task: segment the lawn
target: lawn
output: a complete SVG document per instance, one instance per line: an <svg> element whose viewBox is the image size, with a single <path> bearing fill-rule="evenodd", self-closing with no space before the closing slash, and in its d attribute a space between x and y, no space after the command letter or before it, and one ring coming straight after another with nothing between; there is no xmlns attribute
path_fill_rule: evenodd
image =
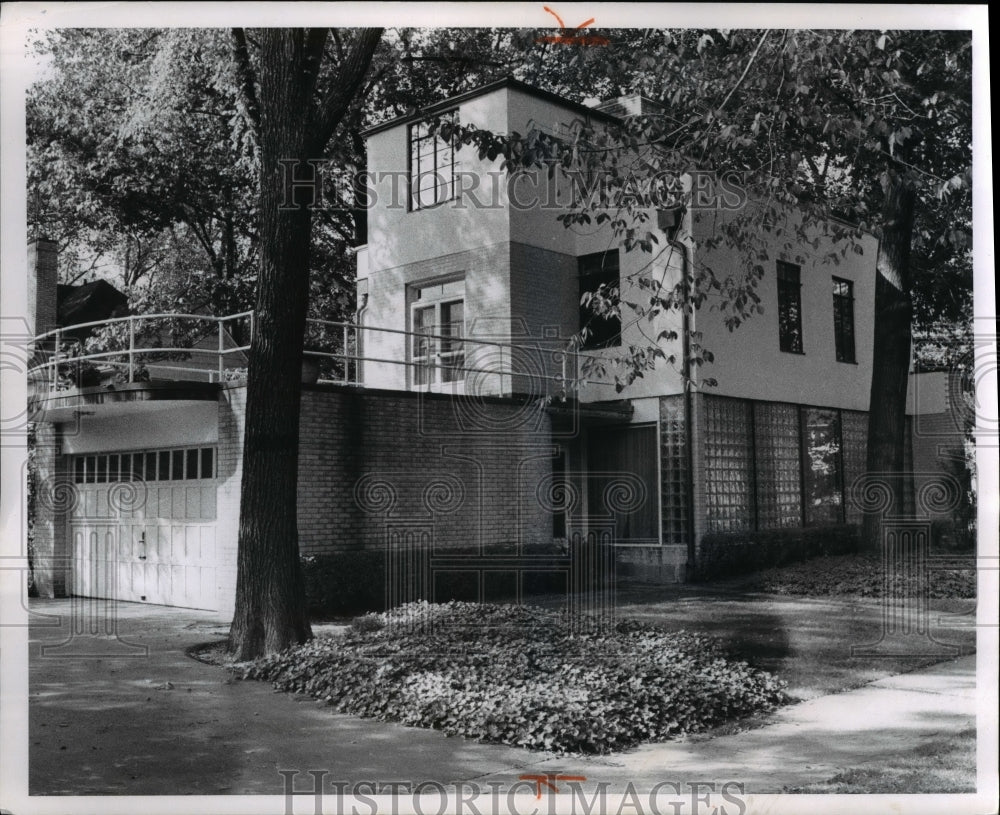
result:
<svg viewBox="0 0 1000 815"><path fill-rule="evenodd" d="M788 787L784 791L790 793L817 794L926 794L971 793L976 791L976 730L971 728L954 734L944 735L917 745L910 751L894 760L880 760L877 766L865 765L848 769L825 781L801 787Z"/></svg>
<svg viewBox="0 0 1000 815"><path fill-rule="evenodd" d="M782 683L769 674L727 656L713 637L685 632L665 632L654 626L626 619L614 624L529 606L452 603L435 605L419 603L360 618L348 636L317 638L308 644L237 667L240 677L272 681L278 690L302 693L327 701L336 711L431 728L486 741L564 753L598 754L701 731L770 710L785 701Z"/></svg>

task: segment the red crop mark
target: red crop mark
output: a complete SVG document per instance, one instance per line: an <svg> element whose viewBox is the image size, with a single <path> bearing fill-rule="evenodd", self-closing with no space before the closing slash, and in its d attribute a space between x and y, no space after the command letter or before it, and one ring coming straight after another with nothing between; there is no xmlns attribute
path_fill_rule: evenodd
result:
<svg viewBox="0 0 1000 815"><path fill-rule="evenodd" d="M586 781L586 776L580 776L553 774L526 774L519 776L519 780L528 780L535 781L536 785L536 799L541 799L542 795L542 785L544 785L551 791L556 793L560 792L554 781L576 781L581 782Z"/></svg>
<svg viewBox="0 0 1000 815"><path fill-rule="evenodd" d="M611 41L606 37L599 35L585 35L561 34L559 35L549 35L536 38L535 43L547 43L569 45L608 45ZM544 10L553 15L563 31L570 31L556 12L544 5ZM591 18L577 26L571 31L579 31L594 23L595 18Z"/></svg>

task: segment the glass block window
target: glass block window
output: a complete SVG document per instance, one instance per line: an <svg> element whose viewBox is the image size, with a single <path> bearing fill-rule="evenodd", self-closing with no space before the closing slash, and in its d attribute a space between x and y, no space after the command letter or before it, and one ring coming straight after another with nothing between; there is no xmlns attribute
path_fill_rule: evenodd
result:
<svg viewBox="0 0 1000 815"><path fill-rule="evenodd" d="M778 260L777 265L779 341L780 351L803 354L800 266Z"/></svg>
<svg viewBox="0 0 1000 815"><path fill-rule="evenodd" d="M841 429L843 449L843 463L845 494L846 498L845 515L847 523L861 523L863 514L850 498L852 484L866 472L866 452L868 425L868 414L863 411L841 411Z"/></svg>
<svg viewBox="0 0 1000 815"><path fill-rule="evenodd" d="M843 522L843 488L840 421L839 411L813 408L802 408L803 479L805 496L805 521L808 526Z"/></svg>
<svg viewBox="0 0 1000 815"><path fill-rule="evenodd" d="M760 402L754 404L754 426L758 524L760 529L769 529L800 526L802 522L801 459L799 412L795 405Z"/></svg>
<svg viewBox="0 0 1000 815"><path fill-rule="evenodd" d="M660 399L660 416L662 539L663 544L686 544L690 536L689 500L689 480L684 402L684 397L666 397Z"/></svg>
<svg viewBox="0 0 1000 815"><path fill-rule="evenodd" d="M705 438L704 449L707 526L709 531L718 532L746 531L755 529L752 416L750 403L741 400L705 396Z"/></svg>
<svg viewBox="0 0 1000 815"><path fill-rule="evenodd" d="M123 481L158 481L208 479L215 477L215 447L201 447L168 450L75 456L71 466L75 483L105 483Z"/></svg>

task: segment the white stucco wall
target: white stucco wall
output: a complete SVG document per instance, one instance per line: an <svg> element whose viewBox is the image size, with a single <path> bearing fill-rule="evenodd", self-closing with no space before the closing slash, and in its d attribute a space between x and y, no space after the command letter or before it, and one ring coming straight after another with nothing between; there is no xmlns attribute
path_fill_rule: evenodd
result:
<svg viewBox="0 0 1000 815"><path fill-rule="evenodd" d="M700 377L717 379L718 387L704 389L706 393L860 410L868 410L874 324L874 290L877 241L869 235L860 240L861 255L849 248L844 255L828 238L819 237L817 246L807 246L793 239L786 228L782 234L767 238L768 257L759 259L765 271L757 289L764 311L753 315L732 332L725 326L721 295L712 294L695 314L695 328L704 334L704 345L712 351L716 361L701 368ZM777 263L780 259L800 265L803 354L783 352L779 349ZM833 300L833 276L853 282L856 363L837 362L835 351ZM707 217L693 223L696 264L710 265L719 277L740 272L740 250L731 247L705 248L704 243L711 233L711 219ZM839 263L827 257L835 252Z"/></svg>
<svg viewBox="0 0 1000 815"><path fill-rule="evenodd" d="M70 454L124 451L179 446L195 446L203 444L215 444L218 440L218 404L214 401L186 402L182 407L165 403L134 403L129 406L130 412L117 416L94 417L82 416L79 423L69 423L64 426L63 453Z"/></svg>

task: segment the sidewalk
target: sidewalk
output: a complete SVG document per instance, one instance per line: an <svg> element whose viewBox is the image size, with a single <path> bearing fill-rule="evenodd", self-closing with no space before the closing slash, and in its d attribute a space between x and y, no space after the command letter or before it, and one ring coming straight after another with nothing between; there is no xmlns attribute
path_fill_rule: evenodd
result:
<svg viewBox="0 0 1000 815"><path fill-rule="evenodd" d="M327 783L365 779L454 782L471 780L512 783L523 773L585 775L589 783L609 782L611 791L631 784L645 790L662 781L741 782L747 793L771 792L828 778L842 768L907 752L934 734L955 732L975 726L975 656L967 656L908 674L885 678L853 691L813 699L778 711L767 726L718 738L651 745L610 757L562 758L517 748L483 744L430 731L335 714L315 701L273 692L267 683L233 682L224 669L200 663L185 655L185 648L225 636L227 623L212 613L125 603L117 604L117 636L70 636L70 600L32 601L33 613L59 616L61 625L32 625L30 666L30 792L34 795L282 794L284 781L278 770L327 770ZM299 781L309 792L312 779L304 774Z"/></svg>

